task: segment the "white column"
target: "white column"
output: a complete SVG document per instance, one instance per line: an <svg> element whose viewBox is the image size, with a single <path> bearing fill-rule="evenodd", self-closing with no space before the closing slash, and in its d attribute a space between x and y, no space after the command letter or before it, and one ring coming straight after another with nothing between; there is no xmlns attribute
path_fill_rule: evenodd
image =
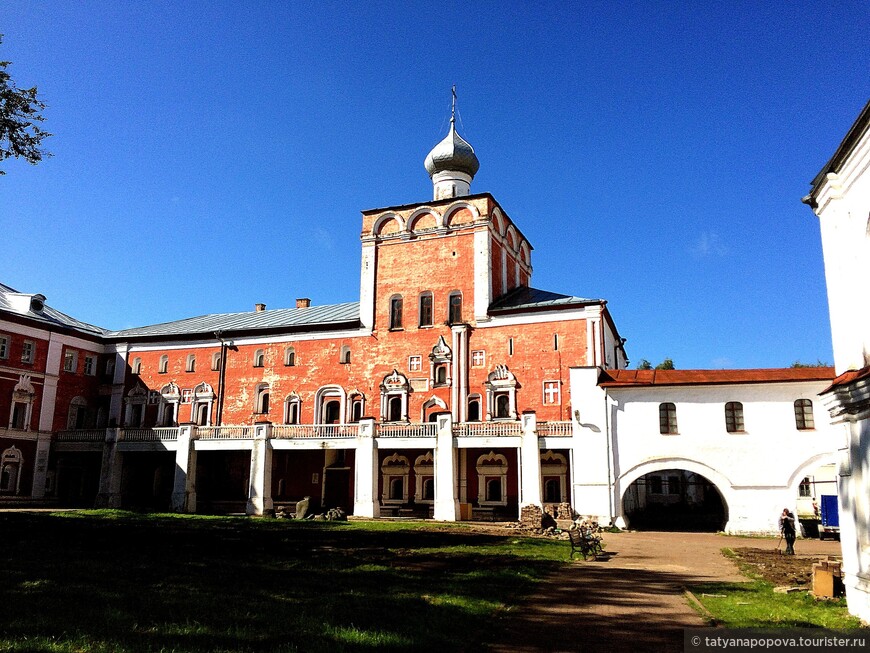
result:
<svg viewBox="0 0 870 653"><path fill-rule="evenodd" d="M45 369L45 377L43 381L43 389L38 430L43 431L52 431L56 404L58 380L62 359L62 344L57 340L51 334L49 340L47 359Z"/></svg>
<svg viewBox="0 0 870 653"><path fill-rule="evenodd" d="M115 365L113 379L112 395L110 401L109 414L108 416L110 425L113 423L119 425L124 424L123 417L123 399L124 385L126 374L126 362L128 349L128 345L119 345L115 357Z"/></svg>
<svg viewBox="0 0 870 653"><path fill-rule="evenodd" d="M248 499L246 510L247 515L266 516L274 514L274 507L271 495L272 451L270 440L271 432L271 423L260 423L255 426L250 466Z"/></svg>
<svg viewBox="0 0 870 653"><path fill-rule="evenodd" d="M522 413L522 439L520 461L520 506L534 505L542 509L540 449L537 432L536 413L531 411Z"/></svg>
<svg viewBox="0 0 870 653"><path fill-rule="evenodd" d="M366 417L360 420L355 455L354 504L353 515L361 517L380 517L380 508L377 498L377 449L374 437L375 423L373 418Z"/></svg>
<svg viewBox="0 0 870 653"><path fill-rule="evenodd" d="M176 454L176 466L173 491L171 502L171 507L174 512L196 513L196 494L195 485L197 454L194 446L195 442L195 427L189 424L180 426Z"/></svg>
<svg viewBox="0 0 870 653"><path fill-rule="evenodd" d="M433 516L436 521L457 521L459 514L459 503L456 491L456 469L457 451L454 445L453 428L452 430L453 421L450 413L442 413L437 416L437 437L434 455L434 472L435 494Z"/></svg>
<svg viewBox="0 0 870 653"><path fill-rule="evenodd" d="M51 442L51 434L47 432L39 432L38 434L34 472L31 497L35 499L42 499L45 497L46 485L46 480Z"/></svg>
<svg viewBox="0 0 870 653"><path fill-rule="evenodd" d="M95 504L99 508L121 508L121 482L123 465L121 453L117 451L117 443L119 435L119 429L107 429L105 443L103 449L98 493Z"/></svg>

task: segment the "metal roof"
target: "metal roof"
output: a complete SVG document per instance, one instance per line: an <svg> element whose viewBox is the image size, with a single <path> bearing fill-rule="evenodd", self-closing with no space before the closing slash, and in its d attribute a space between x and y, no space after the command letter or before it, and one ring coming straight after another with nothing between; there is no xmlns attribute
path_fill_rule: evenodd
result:
<svg viewBox="0 0 870 653"><path fill-rule="evenodd" d="M535 309L558 308L576 305L601 304L604 300L571 296L528 287L520 287L494 302L489 308L489 312L504 312L522 309Z"/></svg>
<svg viewBox="0 0 870 653"><path fill-rule="evenodd" d="M0 283L0 312L12 313L50 326L66 328L90 335L102 336L107 333L105 329L81 321L71 317L43 303L42 311L33 310L32 303L33 297L44 301L44 296L33 293L21 293L10 287Z"/></svg>
<svg viewBox="0 0 870 653"><path fill-rule="evenodd" d="M359 322L359 301L339 304L247 312L204 315L165 323L115 331L106 332L104 336L115 339L160 336L178 336L219 332L271 330L286 328L295 329L317 327L327 327L344 323Z"/></svg>
<svg viewBox="0 0 870 653"><path fill-rule="evenodd" d="M731 369L709 370L603 370L598 380L599 386L612 388L623 387L638 387L661 386L767 383L805 381L829 381L834 378L834 369L829 367L812 367L808 368Z"/></svg>

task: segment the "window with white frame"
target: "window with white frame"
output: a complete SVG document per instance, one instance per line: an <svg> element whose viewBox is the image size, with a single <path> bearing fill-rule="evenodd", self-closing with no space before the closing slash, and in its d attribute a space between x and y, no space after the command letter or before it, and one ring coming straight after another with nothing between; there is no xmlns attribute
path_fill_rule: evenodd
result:
<svg viewBox="0 0 870 653"><path fill-rule="evenodd" d="M392 373L386 376L380 385L381 395L381 413L382 421L393 422L408 421L408 397L410 386L406 377L394 369Z"/></svg>
<svg viewBox="0 0 870 653"><path fill-rule="evenodd" d="M556 380L543 381L543 403L547 405L561 404L560 382Z"/></svg>
<svg viewBox="0 0 870 653"><path fill-rule="evenodd" d="M12 402L10 416L9 428L19 430L30 430L30 425L32 414L33 404L36 393L29 375L25 374L20 376L18 383L15 385L12 396Z"/></svg>
<svg viewBox="0 0 870 653"><path fill-rule="evenodd" d="M188 354L186 361L186 372L191 373L195 372L196 368L196 358L195 354Z"/></svg>
<svg viewBox="0 0 870 653"><path fill-rule="evenodd" d="M339 362L342 364L351 364L351 351L349 346L343 345L340 351L340 357Z"/></svg>
<svg viewBox="0 0 870 653"><path fill-rule="evenodd" d="M481 368L485 366L485 350L475 350L471 352L471 363L472 367L477 368Z"/></svg>
<svg viewBox="0 0 870 653"><path fill-rule="evenodd" d="M141 374L142 359L139 357L135 357L132 362L131 369L132 374L137 375Z"/></svg>
<svg viewBox="0 0 870 653"><path fill-rule="evenodd" d="M18 494L20 491L20 484L22 461L22 455L20 450L13 446L3 451L0 455L0 493L7 494Z"/></svg>
<svg viewBox="0 0 870 653"><path fill-rule="evenodd" d="M180 404L188 404L192 403L193 397L193 389L183 389L181 392L181 397Z"/></svg>
<svg viewBox="0 0 870 653"><path fill-rule="evenodd" d="M361 392L356 391L349 395L349 422L354 423L358 423L362 418L364 414L365 397Z"/></svg>
<svg viewBox="0 0 870 653"><path fill-rule="evenodd" d="M264 367L264 349L259 349L254 352L253 365L255 367Z"/></svg>
<svg viewBox="0 0 870 653"><path fill-rule="evenodd" d="M478 476L478 505L483 506L507 506L507 484L508 464L504 455L492 451L479 457L476 464L476 469Z"/></svg>
<svg viewBox="0 0 870 653"><path fill-rule="evenodd" d="M77 396L72 399L69 406L67 428L71 430L77 430L86 428L88 419L88 407L87 402L82 396Z"/></svg>
<svg viewBox="0 0 870 653"><path fill-rule="evenodd" d="M567 471L568 467L566 455L559 453L554 453L551 449L541 454L541 472L544 503L560 503L567 500L568 485L567 480Z"/></svg>
<svg viewBox="0 0 870 653"><path fill-rule="evenodd" d="M796 428L800 430L811 430L815 428L814 423L814 418L812 401L808 399L799 399L794 402L794 408Z"/></svg>
<svg viewBox="0 0 870 653"><path fill-rule="evenodd" d="M133 427L140 427L144 425L145 411L145 405L148 399L148 391L139 384L131 390L124 399L125 408L124 419L124 426Z"/></svg>
<svg viewBox="0 0 870 653"><path fill-rule="evenodd" d="M422 356L417 355L413 356L410 356L408 360L408 368L410 372L417 372L422 371Z"/></svg>
<svg viewBox="0 0 870 653"><path fill-rule="evenodd" d="M434 501L434 460L432 451L429 451L424 454L417 457L414 464L415 480L415 490L414 494L415 502L419 504L432 504Z"/></svg>
<svg viewBox="0 0 870 653"><path fill-rule="evenodd" d="M210 425L212 407L215 398L215 394L210 384L203 382L194 387L193 392L191 414L191 421L200 426L205 426Z"/></svg>
<svg viewBox="0 0 870 653"><path fill-rule="evenodd" d="M96 361L95 357L86 355L84 358L84 374L87 375L92 376L96 374Z"/></svg>
<svg viewBox="0 0 870 653"><path fill-rule="evenodd" d="M8 359L9 343L9 337L5 335L0 335L0 359Z"/></svg>
<svg viewBox="0 0 870 653"><path fill-rule="evenodd" d="M410 464L407 457L395 453L384 459L381 465L382 481L382 502L388 505L405 504L408 500L408 487Z"/></svg>
<svg viewBox="0 0 870 653"><path fill-rule="evenodd" d="M212 354L211 363L211 371L219 371L221 366L221 352L216 352Z"/></svg>
<svg viewBox="0 0 870 653"><path fill-rule="evenodd" d="M71 349L67 349L64 354L64 371L69 372L75 373L77 368L77 352Z"/></svg>
<svg viewBox="0 0 870 653"><path fill-rule="evenodd" d="M158 417L157 422L160 426L173 427L177 425L178 414L178 409L181 398L181 392L176 383L172 382L165 385L159 392Z"/></svg>
<svg viewBox="0 0 870 653"><path fill-rule="evenodd" d="M168 355L162 355L159 362L158 373L161 374L166 374L168 371L168 364L169 360Z"/></svg>
<svg viewBox="0 0 870 653"><path fill-rule="evenodd" d="M504 365L498 365L495 370L488 375L487 380L484 384L486 390L487 412L487 420L498 419L518 419L516 396L517 383L514 374Z"/></svg>
<svg viewBox="0 0 870 653"><path fill-rule="evenodd" d="M22 346L22 352L21 359L22 363L31 364L34 362L35 354L35 347L34 342L28 340L24 340Z"/></svg>
<svg viewBox="0 0 870 653"><path fill-rule="evenodd" d="M292 393L285 398L285 410L284 423L292 425L299 424L300 422L301 408L301 399L294 393Z"/></svg>
<svg viewBox="0 0 870 653"><path fill-rule="evenodd" d="M286 347L284 355L284 362L285 366L296 366L296 353L294 347Z"/></svg>
<svg viewBox="0 0 870 653"><path fill-rule="evenodd" d="M269 384L263 383L257 386L255 394L256 401L255 410L256 414L269 414L269 403L270 397Z"/></svg>
<svg viewBox="0 0 870 653"><path fill-rule="evenodd" d="M437 343L429 355L430 365L430 382L433 387L442 387L452 385L451 373L452 363L452 350L447 344L443 336L440 336Z"/></svg>

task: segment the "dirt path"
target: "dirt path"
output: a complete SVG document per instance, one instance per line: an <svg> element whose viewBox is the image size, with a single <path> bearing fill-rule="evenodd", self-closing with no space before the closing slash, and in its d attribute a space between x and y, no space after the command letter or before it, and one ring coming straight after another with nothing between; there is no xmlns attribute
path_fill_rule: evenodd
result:
<svg viewBox="0 0 870 653"><path fill-rule="evenodd" d="M508 615L493 632L489 648L492 652L635 652L683 652L682 629L707 625L689 605L684 594L684 586L699 581L733 582L745 580L734 564L720 554L722 548L754 547L775 549L777 540L721 536L716 534L638 532L605 535L606 551L612 554L606 561L577 562L540 585L539 590ZM840 542L808 540L797 540L797 553L840 554Z"/></svg>

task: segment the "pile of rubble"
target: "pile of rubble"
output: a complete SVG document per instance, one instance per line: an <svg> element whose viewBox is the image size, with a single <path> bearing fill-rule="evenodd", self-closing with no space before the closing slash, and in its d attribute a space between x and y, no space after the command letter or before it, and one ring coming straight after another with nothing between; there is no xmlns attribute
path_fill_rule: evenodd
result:
<svg viewBox="0 0 870 653"><path fill-rule="evenodd" d="M308 496L306 498L296 504L296 508L295 512L290 512L286 506L279 506L275 508L275 517L281 519L302 519L318 521L347 521L347 515L343 509L337 507L331 508L320 514L308 513Z"/></svg>

